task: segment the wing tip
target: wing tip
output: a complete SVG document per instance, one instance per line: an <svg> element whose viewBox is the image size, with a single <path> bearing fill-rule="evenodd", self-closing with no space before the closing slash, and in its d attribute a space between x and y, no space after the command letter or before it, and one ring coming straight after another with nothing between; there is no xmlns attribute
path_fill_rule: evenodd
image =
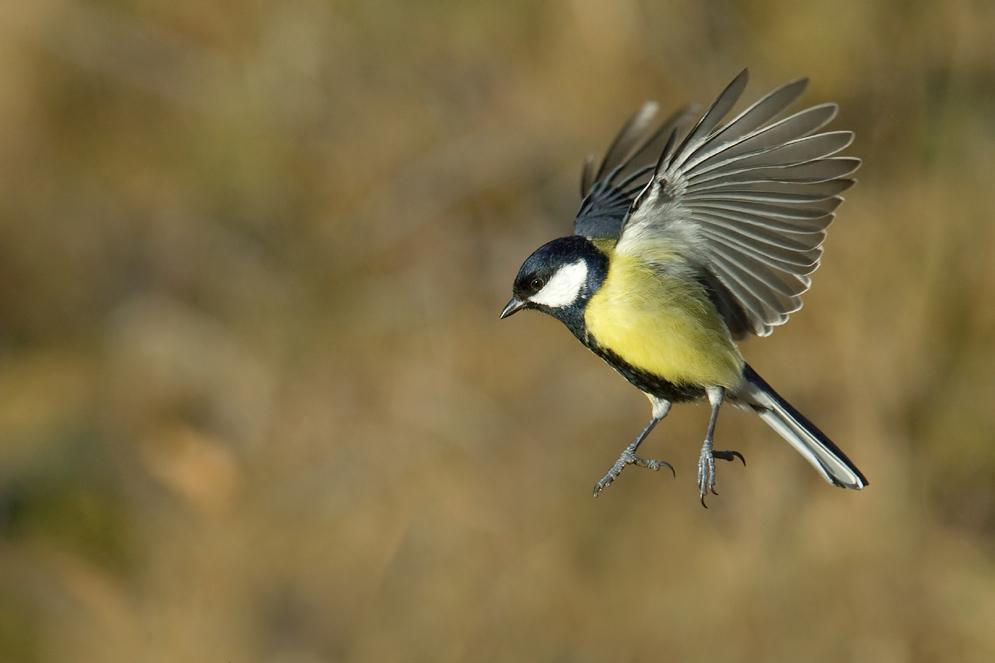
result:
<svg viewBox="0 0 995 663"><path fill-rule="evenodd" d="M583 159L580 184L580 194L582 198L586 197L590 191L593 184L594 164L597 157L593 154L587 154Z"/></svg>

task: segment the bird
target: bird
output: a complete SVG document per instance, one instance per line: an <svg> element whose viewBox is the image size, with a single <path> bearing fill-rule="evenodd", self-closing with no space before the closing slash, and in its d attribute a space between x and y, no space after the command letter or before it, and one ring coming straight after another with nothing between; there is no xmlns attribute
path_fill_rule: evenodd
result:
<svg viewBox="0 0 995 663"><path fill-rule="evenodd" d="M593 488L596 498L630 465L675 473L670 462L637 456L639 447L675 404L707 399L711 409L697 464L697 486L700 503L707 508L706 495L716 494L716 460L747 462L740 452L713 448L718 413L724 402L755 413L795 449L833 486L860 491L869 484L864 475L833 441L770 386L743 358L737 343L751 335L766 337L802 307L802 299L822 258L824 238L862 160L840 154L852 144L852 131L824 129L839 112L836 103L822 103L789 114L786 109L803 94L809 79L801 78L780 86L725 121L747 86L749 72L744 68L697 119L687 105L658 122L659 104L647 101L620 129L597 167L589 155L581 171L581 204L574 221L574 233L545 243L525 259L515 277L512 296L499 315L502 319L529 308L559 319L578 340L644 394L651 404L651 419Z"/></svg>

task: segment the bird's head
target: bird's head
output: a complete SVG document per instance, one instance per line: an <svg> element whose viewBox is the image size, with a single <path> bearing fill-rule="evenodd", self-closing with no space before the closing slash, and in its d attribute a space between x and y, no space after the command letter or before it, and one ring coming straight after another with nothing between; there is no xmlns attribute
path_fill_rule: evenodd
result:
<svg viewBox="0 0 995 663"><path fill-rule="evenodd" d="M501 318L507 317L520 310L527 308L537 309L565 321L570 317L582 311L588 300L600 286L607 273L609 258L588 239L581 236L575 235L556 239L540 247L524 261L514 281L513 296L501 313Z"/></svg>

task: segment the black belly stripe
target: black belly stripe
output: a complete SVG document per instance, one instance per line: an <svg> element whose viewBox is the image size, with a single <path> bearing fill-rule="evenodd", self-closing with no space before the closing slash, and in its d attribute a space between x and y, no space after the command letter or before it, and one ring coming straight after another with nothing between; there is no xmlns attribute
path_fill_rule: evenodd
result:
<svg viewBox="0 0 995 663"><path fill-rule="evenodd" d="M653 396L673 402L683 402L700 399L706 394L704 386L677 384L632 366L613 351L599 344L587 331L582 308L574 306L561 309L546 309L547 312L561 320L574 335L583 344L600 357L628 381L640 390Z"/></svg>
<svg viewBox="0 0 995 663"><path fill-rule="evenodd" d="M599 345L593 339L589 339L587 346L604 360L632 384L642 391L672 402L681 402L695 400L704 396L706 392L702 386L677 384L660 377L634 367L609 349Z"/></svg>

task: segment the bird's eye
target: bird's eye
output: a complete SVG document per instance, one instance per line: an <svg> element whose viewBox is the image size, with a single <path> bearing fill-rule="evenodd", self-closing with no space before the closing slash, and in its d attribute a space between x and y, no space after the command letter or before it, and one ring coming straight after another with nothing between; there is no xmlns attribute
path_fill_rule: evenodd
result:
<svg viewBox="0 0 995 663"><path fill-rule="evenodd" d="M530 286L533 291L537 291L541 289L543 285L542 279L537 277L532 279L530 283Z"/></svg>

